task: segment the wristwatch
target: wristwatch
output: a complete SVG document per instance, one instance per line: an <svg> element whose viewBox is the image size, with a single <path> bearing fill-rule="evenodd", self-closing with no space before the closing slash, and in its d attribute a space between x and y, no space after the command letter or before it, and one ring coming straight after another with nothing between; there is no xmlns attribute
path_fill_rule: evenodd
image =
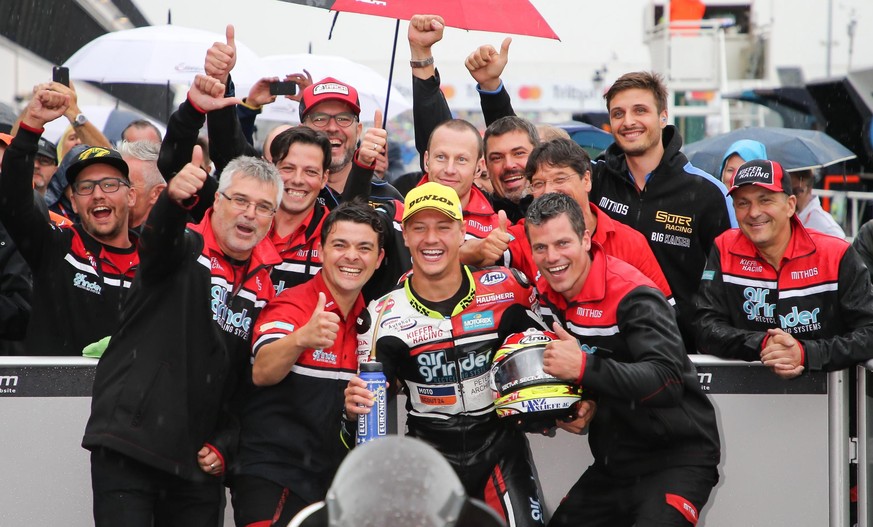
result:
<svg viewBox="0 0 873 527"><path fill-rule="evenodd" d="M87 117L84 114L81 113L77 114L72 124L74 128L77 128L82 126L86 124L88 121Z"/></svg>
<svg viewBox="0 0 873 527"><path fill-rule="evenodd" d="M420 60L410 60L409 63L411 68L424 68L433 64L434 64L434 58L435 57L431 56L427 58Z"/></svg>

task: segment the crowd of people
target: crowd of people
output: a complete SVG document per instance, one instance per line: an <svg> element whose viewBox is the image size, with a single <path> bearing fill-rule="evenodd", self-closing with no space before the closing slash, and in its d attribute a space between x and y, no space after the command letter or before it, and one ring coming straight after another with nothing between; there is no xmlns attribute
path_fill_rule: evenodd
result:
<svg viewBox="0 0 873 527"><path fill-rule="evenodd" d="M416 15L409 23L415 141L423 170L387 183L388 137L379 111L365 130L356 88L332 77L315 80L300 72L285 77L299 84L300 125L277 126L259 149L252 143L252 124L261 107L274 101L266 77L243 98L236 97L232 76L236 60L232 31L205 53L205 74L196 76L184 101L170 118L165 137L147 121L133 122L115 147L80 113L73 88L55 82L38 85L11 135L0 135L0 256L5 354L99 356L83 446L90 451L95 525L217 525L223 513L225 485L231 492L235 523L240 527L284 526L302 509L325 498L341 462L352 445L357 415L370 413L374 398L357 374L361 361L381 361L393 395L406 395L407 433L436 449L454 469L467 496L480 500L508 525L695 525L718 480L721 449L715 410L701 389L689 355L699 352L762 363L781 379L849 367L873 358L873 289L864 263L811 193L812 174L788 174L761 144L736 144L725 154L722 181L692 166L681 151L682 136L668 121L666 86L657 74L635 71L620 76L604 95L615 143L595 160L561 132L518 118L501 80L511 45L479 47L464 61L479 91L487 130L454 117L442 93L433 52L445 29L438 15ZM582 401L550 427L587 434L594 460L549 519L543 509L540 485L523 427L496 414L490 377L492 360L505 339L516 334L549 334L541 369L552 378L583 388ZM56 148L40 136L46 123L64 117L72 123Z"/></svg>

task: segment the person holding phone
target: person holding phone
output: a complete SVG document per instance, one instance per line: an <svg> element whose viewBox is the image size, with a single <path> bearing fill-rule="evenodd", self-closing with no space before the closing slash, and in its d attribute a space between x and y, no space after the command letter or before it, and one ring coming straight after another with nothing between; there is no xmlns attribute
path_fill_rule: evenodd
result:
<svg viewBox="0 0 873 527"><path fill-rule="evenodd" d="M74 86L70 78L70 73L67 67L53 67L53 81L47 88L69 97L69 104L64 114L70 123L70 128L66 130L62 136L75 135L74 144L84 144L90 146L98 146L106 148L112 148L112 144L105 136L82 112L78 104L78 97ZM60 159L70 148L66 148L60 155Z"/></svg>
<svg viewBox="0 0 873 527"><path fill-rule="evenodd" d="M330 209L357 196L378 202L402 201L403 197L391 184L373 177L377 154L387 150L387 133L383 127L381 111L373 118L373 125L365 130L361 121L361 109L357 89L334 78L328 77L300 89L298 95L287 96L299 101L299 115L301 124L326 134L331 142L331 157L330 176L319 200ZM209 113L209 134L210 152L218 173L225 164L238 155L255 155L257 150L245 139L235 110L231 108ZM231 85L230 74L236 62L233 25L228 25L225 43L216 43L208 50L204 67L206 74L227 85ZM301 85L305 82L303 74L291 74L284 79ZM278 77L259 80L268 83L278 81ZM229 87L226 96L233 90Z"/></svg>

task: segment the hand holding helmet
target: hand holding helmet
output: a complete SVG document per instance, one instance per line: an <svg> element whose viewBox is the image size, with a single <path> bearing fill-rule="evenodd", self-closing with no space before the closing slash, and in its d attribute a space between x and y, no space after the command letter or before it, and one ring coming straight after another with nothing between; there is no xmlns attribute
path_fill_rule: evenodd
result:
<svg viewBox="0 0 873 527"><path fill-rule="evenodd" d="M576 406L581 399L581 389L572 383L564 381L545 372L543 368L543 356L548 343L560 341L556 333L536 330L529 330L525 332L509 335L495 355L491 372L492 388L495 393L495 407L499 417L515 419L522 428L531 432L544 432L555 428L555 420L577 419Z"/></svg>

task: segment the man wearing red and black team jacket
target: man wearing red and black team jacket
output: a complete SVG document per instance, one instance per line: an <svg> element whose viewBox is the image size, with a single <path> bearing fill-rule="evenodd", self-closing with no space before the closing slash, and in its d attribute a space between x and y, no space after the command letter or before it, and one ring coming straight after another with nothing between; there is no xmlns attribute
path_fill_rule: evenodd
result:
<svg viewBox="0 0 873 527"><path fill-rule="evenodd" d="M855 365L873 357L873 294L866 269L857 254L845 240L804 228L795 215L796 199L791 193L790 178L775 161L758 160L746 163L736 170L731 191L740 227L718 237L704 271L696 300L698 309L698 338L703 352L727 358L762 362L780 377L789 378L799 375L806 369L814 371L832 371Z"/></svg>
<svg viewBox="0 0 873 527"><path fill-rule="evenodd" d="M321 225L329 209L318 200L316 188L323 190L327 180L331 149L329 139L321 132L305 127L296 127L277 134L270 146L272 160L280 171L286 191L268 237L282 258L282 262L273 269L271 276L277 294L283 290L304 283L317 273L321 267L319 251ZM208 117L211 127L214 117L221 121L227 116L220 95L205 93L194 84L189 91L188 97L171 117L159 162L162 173L168 174L168 181L185 161L179 161L193 149L200 129ZM402 203L391 200L371 201L372 206L381 213L386 227L386 250L389 254L363 291L366 301L379 297L394 287L399 279L410 267L408 250L403 245L399 219L402 214ZM198 222L213 201L217 182L213 177L205 182L198 202L192 207L191 216ZM210 140L221 138L221 134L210 127ZM345 200L350 201L362 193L345 195ZM320 174L318 179L307 173L313 169ZM318 159L318 150L322 150L324 158ZM357 185L349 185L349 191Z"/></svg>
<svg viewBox="0 0 873 527"><path fill-rule="evenodd" d="M60 227L53 225L35 202L32 186L34 159L44 125L62 115L69 105L68 96L52 90L50 85L40 85L23 115L19 130L4 155L0 183L0 219L33 273L32 312L26 335L26 353L32 355L58 355L81 356L84 347L111 335L118 327L123 306L139 262L136 236L128 228L129 209L136 197L128 178L128 166L116 151L99 147L85 148L70 165L66 173L73 190L71 201L79 214L79 220L75 225Z"/></svg>
<svg viewBox="0 0 873 527"><path fill-rule="evenodd" d="M233 463L239 429L238 418L249 363L251 338L257 314L274 295L268 270L280 260L271 243L264 241L283 188L276 168L262 160L241 157L228 165L213 204L202 223L186 226L189 209L208 176L201 166L202 151L195 146L191 162L175 175L153 209L143 229L140 251L142 262L117 330L96 369L91 410L82 445L90 450L95 525L216 525L222 516L223 476ZM207 89L215 82L198 75L195 81Z"/></svg>
<svg viewBox="0 0 873 527"><path fill-rule="evenodd" d="M544 372L579 385L596 403L596 411L586 413L590 420L589 442L595 462L573 486L554 514L549 526L592 525L696 525L698 514L718 480L717 468L720 458L720 443L713 405L699 387L696 370L685 353L673 310L652 282L627 263L604 254L602 247L592 244L578 204L566 195L551 193L535 200L527 210L526 227L536 264L541 274L537 284L543 317L561 338L547 346L543 358Z"/></svg>

